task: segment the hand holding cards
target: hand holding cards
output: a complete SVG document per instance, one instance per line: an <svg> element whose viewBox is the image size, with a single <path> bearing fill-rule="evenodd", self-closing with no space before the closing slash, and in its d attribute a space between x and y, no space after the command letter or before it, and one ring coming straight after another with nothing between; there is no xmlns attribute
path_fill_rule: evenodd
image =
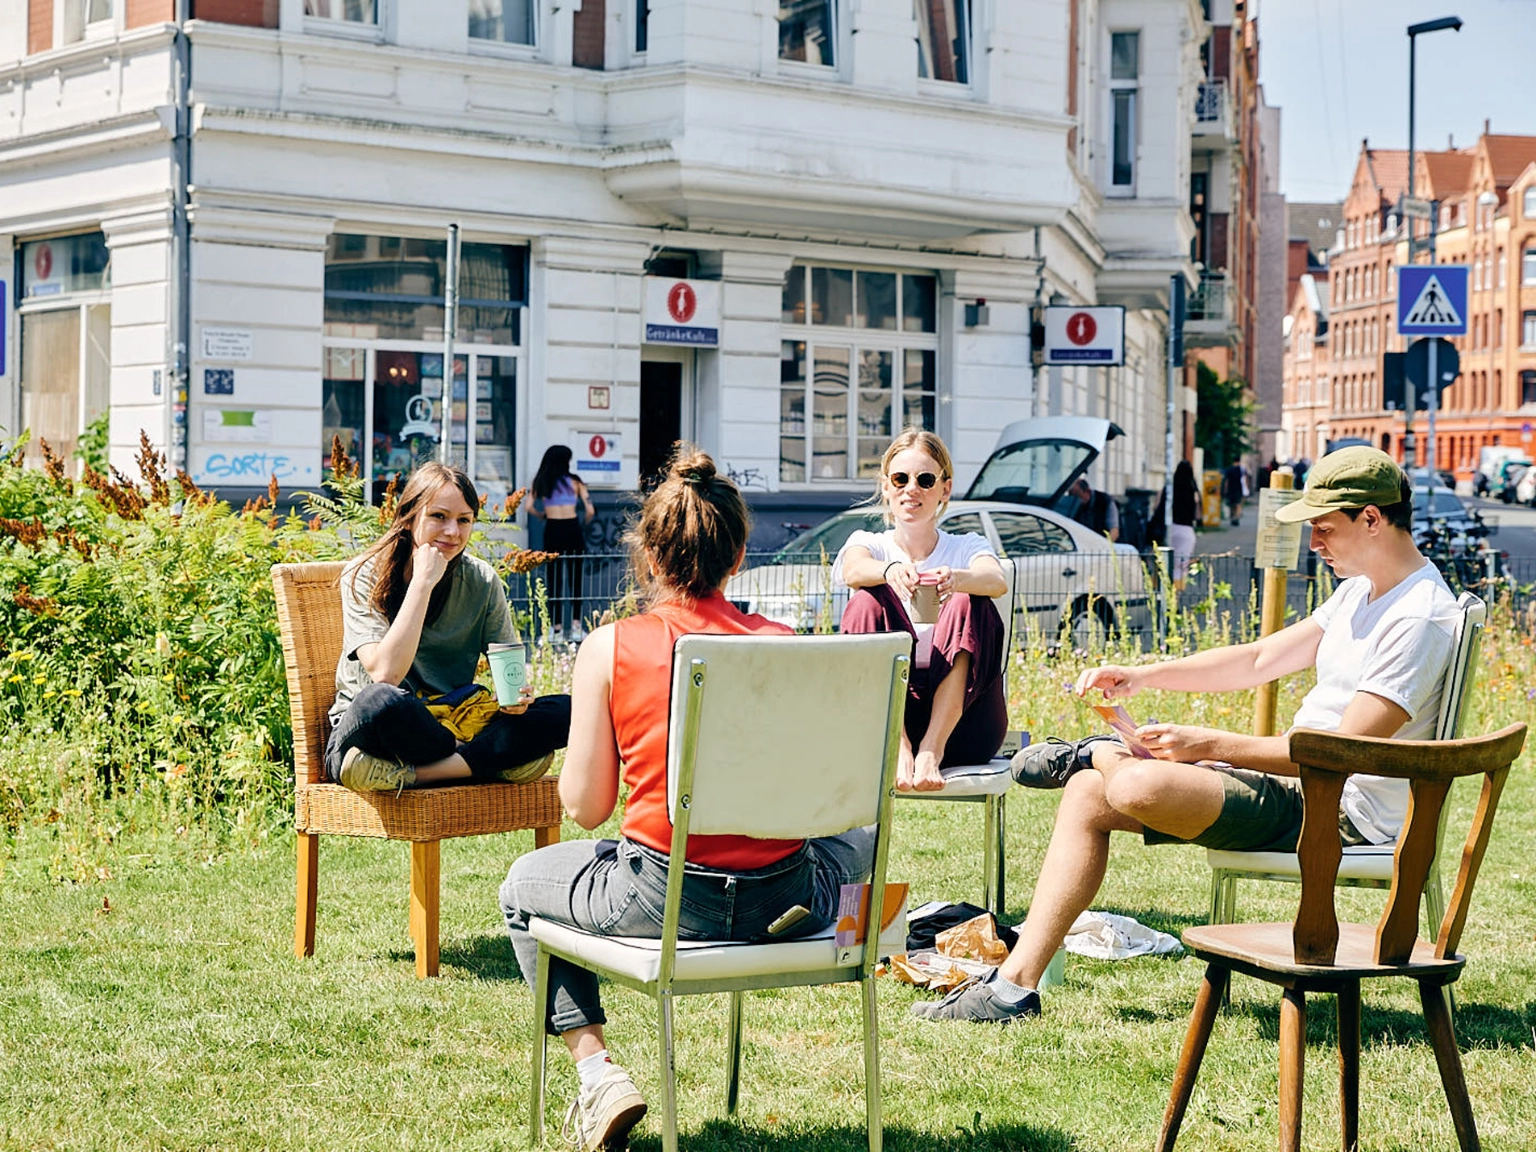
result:
<svg viewBox="0 0 1536 1152"><path fill-rule="evenodd" d="M1099 714L1119 737L1128 750L1138 758L1152 758L1152 753L1137 739L1136 730L1138 726L1122 705L1092 705L1093 709Z"/></svg>

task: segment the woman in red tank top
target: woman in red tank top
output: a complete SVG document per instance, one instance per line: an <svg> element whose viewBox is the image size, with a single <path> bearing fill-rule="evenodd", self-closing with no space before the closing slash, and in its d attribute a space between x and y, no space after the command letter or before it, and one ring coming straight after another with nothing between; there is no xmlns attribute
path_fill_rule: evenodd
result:
<svg viewBox="0 0 1536 1152"><path fill-rule="evenodd" d="M749 529L748 511L739 491L702 451L683 444L628 535L634 569L647 587L647 611L596 629L581 643L573 674L571 736L560 781L561 798L570 818L592 830L614 815L621 779L629 791L617 841L568 841L528 853L513 864L499 897L524 978L532 983L539 954L527 924L533 915L608 936L660 936L672 829L666 806L667 745L673 645L679 636L692 633L775 634L790 630L756 615L743 614L723 597L724 584L744 559ZM858 831L809 841L760 840L739 836L697 836L690 839L679 934L701 939L750 940L766 938L768 926L797 904L811 911L787 936L812 933L832 921L841 884L867 881L873 854L873 830ZM631 1077L608 1057L602 1029L604 1021L595 975L550 957L549 1003L541 1008L548 1030L565 1038L582 1083L570 1116L577 1145L586 1149L621 1147L646 1107Z"/></svg>

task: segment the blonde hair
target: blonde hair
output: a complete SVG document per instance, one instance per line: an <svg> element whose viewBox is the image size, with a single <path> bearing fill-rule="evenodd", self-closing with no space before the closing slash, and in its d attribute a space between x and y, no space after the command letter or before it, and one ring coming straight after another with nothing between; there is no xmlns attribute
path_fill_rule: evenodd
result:
<svg viewBox="0 0 1536 1152"><path fill-rule="evenodd" d="M940 482L953 479L953 468L951 456L943 441L936 433L914 425L908 425L895 437L881 458L880 474L882 482L870 502L882 504L885 522L889 525L895 521L886 497L884 481L889 477L891 463L896 455L910 448L921 450L931 457L940 467ZM939 510L940 515L948 504L947 500L940 503Z"/></svg>

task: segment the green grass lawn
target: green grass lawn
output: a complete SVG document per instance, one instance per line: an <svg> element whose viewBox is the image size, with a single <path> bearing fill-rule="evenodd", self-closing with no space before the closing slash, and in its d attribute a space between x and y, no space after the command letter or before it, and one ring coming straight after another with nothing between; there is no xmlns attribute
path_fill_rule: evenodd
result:
<svg viewBox="0 0 1536 1152"><path fill-rule="evenodd" d="M444 844L441 979L416 981L406 924L407 847L398 843L322 841L317 955L304 961L292 956L294 873L291 834L204 855L168 833L122 832L104 852L101 878L89 883L58 882L59 828L36 820L13 836L0 878L0 1148L135 1149L489 1148L525 1146L531 1003L501 926L495 892L512 859L533 846L530 832ZM1093 962L1069 957L1066 984L1048 994L1042 1019L1005 1028L922 1023L906 1014L919 992L884 979L879 990L887 1147L896 1150L1149 1148L1155 1138L1202 966L1182 957ZM680 1116L686 1148L863 1149L862 1051L857 992L852 986L749 995L739 1120L724 1118L724 998L688 999L678 1008ZM1470 959L1456 1016L1471 1096L1487 1149L1526 1150L1536 1142L1536 785L1528 750L1510 778L1462 947ZM1412 984L1382 981L1368 989L1363 1022L1361 1144L1372 1150L1455 1148L1455 1140ZM1179 1146L1194 1149L1270 1148L1276 1142L1277 998L1269 987L1239 977L1208 1054ZM898 803L891 877L912 882L912 899L980 899L980 807ZM1117 844L1097 907L1127 913L1171 933L1204 919L1210 881L1200 849L1146 849L1127 837ZM1510 632L1491 639L1468 732L1530 717L1531 649ZM1332 1002L1319 996L1309 1019L1304 1148L1338 1147ZM1055 794L1014 791L1009 812L1009 919L1025 914L1056 806ZM1066 671L1042 662L1016 673L1014 718L1043 732L1085 732L1079 708L1060 693ZM656 1099L654 1018L643 998L615 988L608 994L610 1048ZM1138 701L1137 714L1244 726L1252 703L1237 695L1217 702ZM1244 918L1289 919L1296 888L1246 883L1239 898ZM549 1144L576 1081L559 1047L552 1047ZM1356 891L1340 896L1345 916L1374 921L1383 895ZM1453 835L1464 834L1472 790L1453 792ZM659 1148L655 1125L645 1122L634 1147ZM1286 687L1279 707L1288 713L1300 687Z"/></svg>

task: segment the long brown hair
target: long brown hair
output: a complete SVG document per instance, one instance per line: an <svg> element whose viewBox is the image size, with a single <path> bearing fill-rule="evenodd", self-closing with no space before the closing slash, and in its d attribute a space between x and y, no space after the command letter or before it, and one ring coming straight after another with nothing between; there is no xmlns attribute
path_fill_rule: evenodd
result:
<svg viewBox="0 0 1536 1152"><path fill-rule="evenodd" d="M652 600L680 596L701 600L718 590L742 555L750 530L750 516L738 487L728 478L718 474L713 459L693 444L679 442L663 478L646 499L637 518L625 535L635 569Z"/></svg>
<svg viewBox="0 0 1536 1152"><path fill-rule="evenodd" d="M370 606L393 622L402 605L409 581L408 570L414 550L413 532L424 505L444 486L454 485L474 515L479 511L479 496L470 478L461 470L436 462L422 463L410 476L397 502L393 521L385 533L361 554L362 562L352 575L354 590L357 573L371 562L374 567L374 582L369 598ZM426 618L429 623L436 619L445 603L455 570L463 555L461 551L449 563L448 570L433 591Z"/></svg>

